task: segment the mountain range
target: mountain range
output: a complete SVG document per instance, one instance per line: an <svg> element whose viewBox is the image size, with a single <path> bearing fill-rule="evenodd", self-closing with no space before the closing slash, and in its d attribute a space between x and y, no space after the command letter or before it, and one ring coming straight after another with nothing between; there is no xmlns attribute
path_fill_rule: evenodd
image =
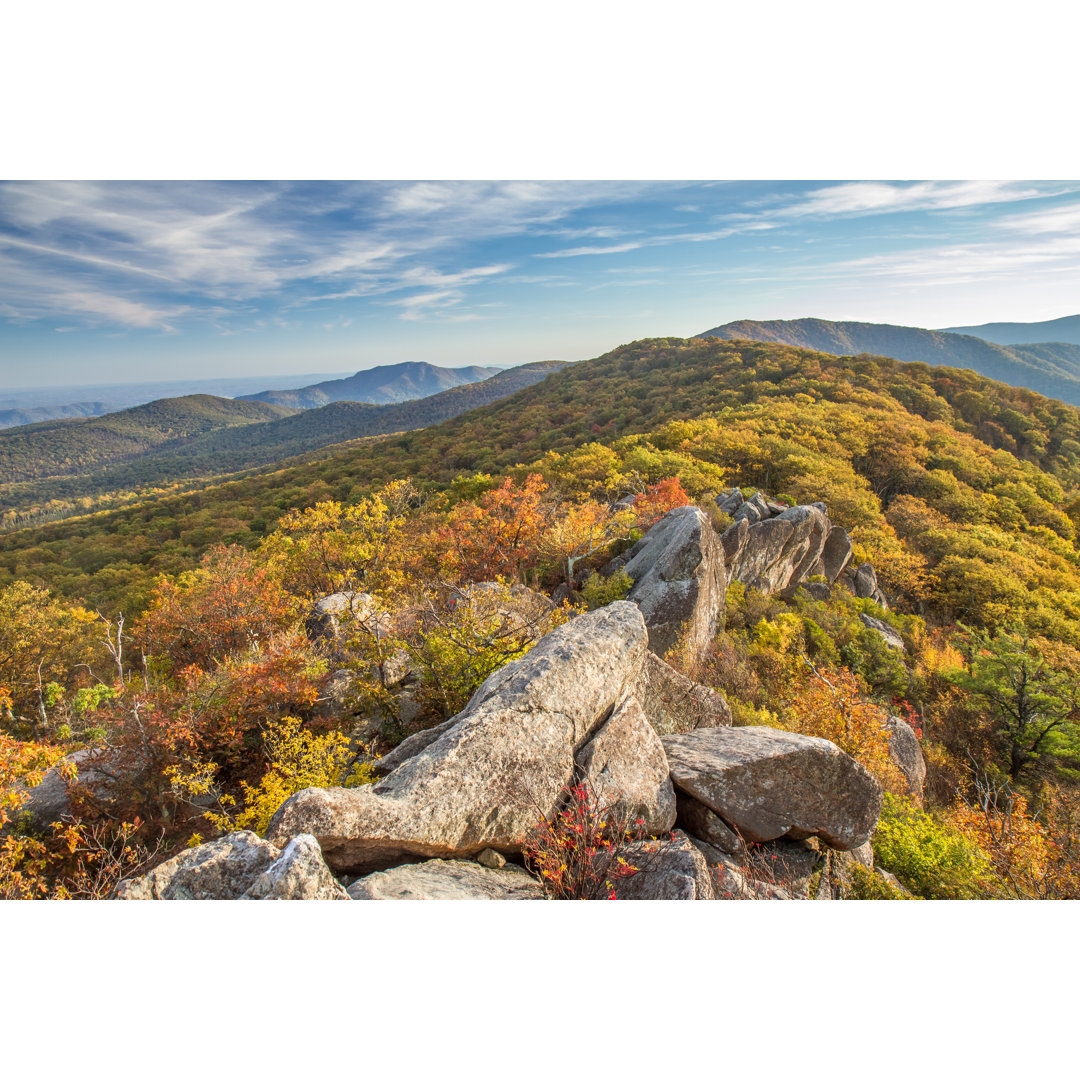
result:
<svg viewBox="0 0 1080 1080"><path fill-rule="evenodd" d="M1080 314L1041 322L999 322L970 326L963 326L944 328L944 332L973 335L998 344L1013 345L1035 342L1056 342L1080 345Z"/></svg>
<svg viewBox="0 0 1080 1080"><path fill-rule="evenodd" d="M53 516L63 516L116 493L147 490L186 481L201 480L275 463L350 440L430 426L508 396L566 365L561 361L544 361L510 368L482 381L456 386L424 398L380 405L346 400L302 411L264 402L197 396L164 400L87 421L56 421L0 432L0 510L9 525L40 516L45 509Z"/></svg>
<svg viewBox="0 0 1080 1080"><path fill-rule="evenodd" d="M1006 346L968 335L906 326L845 321L835 322L812 318L793 320L754 321L744 320L724 324L702 332L698 337L776 342L843 356L866 354L889 357L905 362L918 362L970 369L988 378L1017 387L1023 387L1080 406L1080 346L1061 342Z"/></svg>
<svg viewBox="0 0 1080 1080"><path fill-rule="evenodd" d="M498 367L471 366L459 368L445 368L423 362L407 362L393 365L384 365L358 372L346 378L329 380L292 390L268 390L240 396L239 400L260 401L295 409L310 409L341 401L365 402L376 404L389 404L424 398L454 387L486 380L500 371Z"/></svg>

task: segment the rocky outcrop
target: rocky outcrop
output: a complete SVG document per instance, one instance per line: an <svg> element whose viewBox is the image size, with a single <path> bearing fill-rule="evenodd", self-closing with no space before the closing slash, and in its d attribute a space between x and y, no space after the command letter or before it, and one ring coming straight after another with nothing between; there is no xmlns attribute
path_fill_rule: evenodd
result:
<svg viewBox="0 0 1080 1080"><path fill-rule="evenodd" d="M712 875L703 855L685 834L676 829L669 840L640 841L627 846L623 856L628 864L637 868L637 872L629 876L615 879L612 883L616 900L708 900L714 898Z"/></svg>
<svg viewBox="0 0 1080 1080"><path fill-rule="evenodd" d="M683 638L693 654L699 655L712 640L725 602L726 579L722 544L706 515L695 506L681 506L670 511L632 548L622 569L635 582L626 599L639 606L648 628L650 650L662 656Z"/></svg>
<svg viewBox="0 0 1080 1080"><path fill-rule="evenodd" d="M662 738L676 788L705 805L748 841L763 842L786 836L795 840L817 835L834 848L849 850L865 843L877 822L883 795L879 784L859 763L826 740L763 727L705 729Z"/></svg>
<svg viewBox="0 0 1080 1080"><path fill-rule="evenodd" d="M617 705L612 715L577 755L578 779L588 784L600 803L609 807L614 823L625 823L635 832L651 835L668 832L675 825L676 809L675 796L662 743L635 699L629 696Z"/></svg>
<svg viewBox="0 0 1080 1080"><path fill-rule="evenodd" d="M251 899L283 900L348 899L345 889L335 880L322 858L317 840L309 835L297 835L282 850L248 831L239 831L189 850L163 863L142 877L119 883L115 897L122 900Z"/></svg>
<svg viewBox="0 0 1080 1080"><path fill-rule="evenodd" d="M722 545L728 558L729 578L766 594L780 594L794 588L813 572L820 558L831 526L822 506L815 504L788 508L778 515L760 520L741 529L741 523L732 526L725 535L735 530L731 539Z"/></svg>
<svg viewBox="0 0 1080 1080"><path fill-rule="evenodd" d="M788 507L767 500L760 491L748 501L736 490L720 494L716 500L720 510L733 515L734 523L720 536L729 580L736 580L767 595L779 594L790 600L801 586L815 599L828 600L832 592L827 587L839 581L860 597L872 597L883 609L888 607L869 563L855 569L850 566L854 546L846 530L831 523L824 502ZM808 582L811 577L825 578L824 582Z"/></svg>
<svg viewBox="0 0 1080 1080"><path fill-rule="evenodd" d="M349 886L348 897L354 900L545 900L546 896L539 882L520 867L509 865L497 869L487 868L474 862L451 860L430 860L421 863L402 866L363 877Z"/></svg>
<svg viewBox="0 0 1080 1080"><path fill-rule="evenodd" d="M494 673L482 684L461 714L434 740L375 785L352 789L306 789L289 798L271 819L267 837L279 843L302 831L316 835L329 865L336 870L380 870L410 855L458 858L489 848L514 853L540 817L552 814L574 771L574 755L610 716L640 669L649 638L638 607L624 601L576 618L546 636L531 652Z"/></svg>
<svg viewBox="0 0 1080 1080"><path fill-rule="evenodd" d="M632 687L632 693L640 704L649 722L658 734L665 735L694 730L701 727L727 726L731 725L731 710L722 694L710 688L697 683L678 672L650 651Z"/></svg>
<svg viewBox="0 0 1080 1080"><path fill-rule="evenodd" d="M926 762L914 730L908 723L898 716L890 716L886 721L889 757L904 776L910 794L921 804L923 796L927 770Z"/></svg>

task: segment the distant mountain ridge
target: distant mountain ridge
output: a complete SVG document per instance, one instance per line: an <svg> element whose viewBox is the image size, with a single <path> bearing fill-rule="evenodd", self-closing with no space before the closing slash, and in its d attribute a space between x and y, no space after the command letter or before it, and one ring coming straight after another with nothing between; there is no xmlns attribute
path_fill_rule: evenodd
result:
<svg viewBox="0 0 1080 1080"><path fill-rule="evenodd" d="M292 411L262 402L243 402L206 395L191 395L184 397L164 399L100 417L60 419L0 431L0 479L5 484L76 474L136 457L161 444L176 443L230 426L257 424L287 416Z"/></svg>
<svg viewBox="0 0 1080 1080"><path fill-rule="evenodd" d="M105 402L96 401L94 402L77 402L69 404L53 406L41 406L25 408L0 409L0 429L40 423L56 419L99 416L108 411Z"/></svg>
<svg viewBox="0 0 1080 1080"><path fill-rule="evenodd" d="M486 380L500 372L498 367L469 366L460 368L446 368L424 362L406 362L393 365L384 365L358 372L346 378L330 380L291 390L269 390L241 396L238 400L260 401L297 409L317 408L334 402L351 401L378 404L391 404L428 397L454 387Z"/></svg>
<svg viewBox="0 0 1080 1080"><path fill-rule="evenodd" d="M796 320L738 321L720 325L695 336L731 340L742 339L780 343L843 356L868 354L891 357L899 361L968 368L987 378L1035 391L1080 406L1080 346L1064 343L1005 346L967 335L896 325L805 318Z"/></svg>
<svg viewBox="0 0 1080 1080"><path fill-rule="evenodd" d="M1039 322L1002 322L988 323L975 326L963 326L944 328L944 332L972 335L1002 345L1027 345L1031 343L1065 343L1080 345L1080 314Z"/></svg>
<svg viewBox="0 0 1080 1080"><path fill-rule="evenodd" d="M93 417L126 410L156 401L201 395L233 399L255 387L266 389L289 388L306 377L321 379L340 377L340 373L313 372L306 375L296 373L281 375L245 376L209 379L193 379L112 384L57 385L32 389L0 390L0 429L74 417Z"/></svg>
<svg viewBox="0 0 1080 1080"><path fill-rule="evenodd" d="M227 413L260 410L259 420L232 431L223 423L187 433L183 438L158 438L155 445L144 431L142 450L130 443L115 445L114 428L131 429L145 426L148 405L92 421L60 421L0 434L0 514L35 517L49 504L60 517L71 500L104 497L110 493L180 482L197 481L276 463L354 439L411 430L437 424L499 400L545 379L551 373L568 365L562 361L542 361L509 368L484 381L457 386L422 399L382 405L344 401L309 410L292 410L266 403L209 398ZM53 439L59 434L82 437L81 453L71 467L72 443L60 444L66 453L35 464L37 457L47 454L52 443L42 444L42 438ZM170 399L153 405L173 410L194 399ZM108 446L98 446L94 436L106 435Z"/></svg>

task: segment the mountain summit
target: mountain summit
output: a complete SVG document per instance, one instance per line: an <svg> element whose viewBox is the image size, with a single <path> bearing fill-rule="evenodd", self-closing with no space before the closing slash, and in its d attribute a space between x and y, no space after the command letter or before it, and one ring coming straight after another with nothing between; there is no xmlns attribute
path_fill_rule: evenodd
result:
<svg viewBox="0 0 1080 1080"><path fill-rule="evenodd" d="M718 326L696 336L729 340L742 339L780 343L840 355L870 354L891 357L903 362L917 362L971 369L984 376L1017 387L1026 388L1080 406L1080 345L1057 343L1005 346L968 335L906 326L845 321L835 322L812 318L794 320L738 321Z"/></svg>
<svg viewBox="0 0 1080 1080"><path fill-rule="evenodd" d="M342 379L329 380L294 390L270 390L244 396L238 400L260 401L290 408L309 409L340 401L355 401L379 404L392 404L426 397L454 387L486 380L503 369L496 367L469 366L460 368L444 368L424 362L408 362L400 364L378 366Z"/></svg>

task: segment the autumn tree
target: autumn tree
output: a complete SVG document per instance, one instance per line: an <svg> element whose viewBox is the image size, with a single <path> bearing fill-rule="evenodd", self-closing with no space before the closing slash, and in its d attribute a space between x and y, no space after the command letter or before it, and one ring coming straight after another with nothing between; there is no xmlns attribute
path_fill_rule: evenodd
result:
<svg viewBox="0 0 1080 1080"><path fill-rule="evenodd" d="M155 588L150 607L140 622L136 633L147 654L167 661L172 671L191 665L206 669L226 656L248 650L286 627L290 621L290 600L279 582L253 554L236 545L214 548L204 556L201 566L172 580L162 579Z"/></svg>
<svg viewBox="0 0 1080 1080"><path fill-rule="evenodd" d="M47 722L47 687L52 682L63 686L70 685L80 673L87 674L89 664L97 655L95 636L91 629L98 616L77 605L70 606L53 598L48 591L20 580L0 591L0 685L6 687L9 699L8 716L25 716L31 727L31 735Z"/></svg>
<svg viewBox="0 0 1080 1080"><path fill-rule="evenodd" d="M492 580L500 576L519 579L526 568L535 564L540 540L545 530L549 509L542 500L548 486L539 473L531 473L520 486L508 478L477 500L457 503L439 534L439 541L446 554L439 572L460 581Z"/></svg>

